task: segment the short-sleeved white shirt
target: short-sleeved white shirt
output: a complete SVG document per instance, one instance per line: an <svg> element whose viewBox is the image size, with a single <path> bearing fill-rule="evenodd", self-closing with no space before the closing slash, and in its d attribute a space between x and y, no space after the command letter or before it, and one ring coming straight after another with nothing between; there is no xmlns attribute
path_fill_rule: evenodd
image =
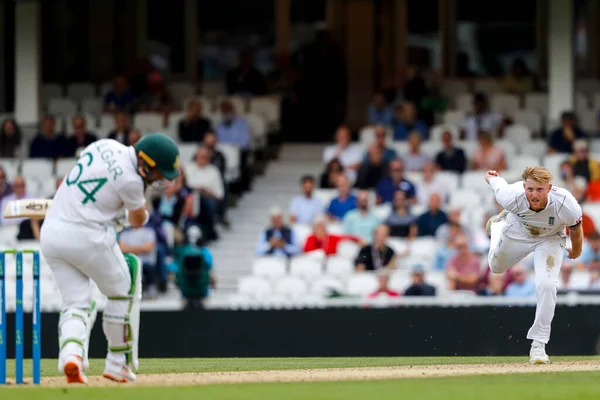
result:
<svg viewBox="0 0 600 400"><path fill-rule="evenodd" d="M564 237L566 233L565 228L574 227L581 223L582 217L582 209L572 194L566 189L559 187L553 187L548 195L548 203L545 209L538 212L531 210L525 192L522 181L507 185L495 188L495 197L498 202L505 210L509 211L503 231L510 237L516 239L533 239L551 236L557 234Z"/></svg>
<svg viewBox="0 0 600 400"><path fill-rule="evenodd" d="M91 144L82 151L80 157L63 180L53 199L53 203L46 216L46 220L51 220L85 224L91 227L114 226L115 220L122 209L135 210L144 206L146 202L144 194L144 183L137 169L137 157L134 148L126 146L112 139L102 139Z"/></svg>

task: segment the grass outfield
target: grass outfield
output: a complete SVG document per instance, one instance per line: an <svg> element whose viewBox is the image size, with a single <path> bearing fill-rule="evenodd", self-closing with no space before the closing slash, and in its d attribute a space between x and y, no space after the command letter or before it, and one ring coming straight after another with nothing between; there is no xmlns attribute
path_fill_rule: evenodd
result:
<svg viewBox="0 0 600 400"><path fill-rule="evenodd" d="M112 395L119 398L152 400L151 399L195 400L199 398L208 399L259 399L263 400L296 399L327 399L354 400L370 398L384 399L415 398L421 400L436 399L460 400L553 399L573 399L583 400L600 399L600 372L571 372L512 375L489 375L415 379L405 379L366 381L234 384L170 387L144 387L140 386L51 388L46 387L17 387L13 385L0 389L0 399L15 399L32 400L85 398L85 400L104 399ZM141 360L143 374L277 370L339 368L471 364L527 363L527 357L491 357L395 358L286 358L264 359L154 359ZM56 369L56 360L44 360L42 367L44 377L59 375ZM600 361L600 357L552 357L553 361ZM103 360L92 360L89 376L102 374ZM9 378L14 377L14 363L11 359L8 366ZM25 363L25 376L31 376L31 363Z"/></svg>

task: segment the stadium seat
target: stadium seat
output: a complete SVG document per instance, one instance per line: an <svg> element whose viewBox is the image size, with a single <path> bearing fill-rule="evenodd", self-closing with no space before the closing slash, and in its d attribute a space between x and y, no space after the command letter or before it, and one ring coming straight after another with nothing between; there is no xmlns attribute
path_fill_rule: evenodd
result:
<svg viewBox="0 0 600 400"><path fill-rule="evenodd" d="M81 111L93 115L96 119L103 113L104 105L103 99L99 97L84 97L81 102ZM94 123L93 128L97 126ZM90 125L89 128L92 128Z"/></svg>
<svg viewBox="0 0 600 400"><path fill-rule="evenodd" d="M498 93L502 92L502 86L499 80L495 79L479 79L474 81L474 92L481 92L485 93L489 96Z"/></svg>
<svg viewBox="0 0 600 400"><path fill-rule="evenodd" d="M50 98L47 103L47 113L57 116L73 115L77 113L78 111L77 103L69 98Z"/></svg>
<svg viewBox="0 0 600 400"><path fill-rule="evenodd" d="M589 271L573 271L569 282L569 286L574 290L583 290L588 289L590 285L591 277Z"/></svg>
<svg viewBox="0 0 600 400"><path fill-rule="evenodd" d="M46 102L52 98L59 98L63 97L64 93L63 86L57 83L46 83L42 85L41 92L42 100Z"/></svg>
<svg viewBox="0 0 600 400"><path fill-rule="evenodd" d="M21 173L24 178L29 179L41 180L53 177L53 172L54 168L52 160L44 159L27 159L23 161L21 168Z"/></svg>
<svg viewBox="0 0 600 400"><path fill-rule="evenodd" d="M485 179L485 170L471 170L463 172L461 186L464 189L472 189L477 190L486 189L489 187Z"/></svg>
<svg viewBox="0 0 600 400"><path fill-rule="evenodd" d="M100 131L108 133L115 129L115 117L113 114L106 113L102 114L101 114L98 120L98 128Z"/></svg>
<svg viewBox="0 0 600 400"><path fill-rule="evenodd" d="M248 113L244 115L244 116L249 126L251 133L253 148L256 149L260 149L264 148L267 144L267 135L268 131L267 122L265 118L258 114L254 113Z"/></svg>
<svg viewBox="0 0 600 400"><path fill-rule="evenodd" d="M464 110L448 110L444 112L443 117L443 123L446 124L450 124L459 126L465 118L465 114L466 114Z"/></svg>
<svg viewBox="0 0 600 400"><path fill-rule="evenodd" d="M193 160L198 149L198 145L194 143L181 143L178 145L179 149L180 160L184 163L188 163L193 162Z"/></svg>
<svg viewBox="0 0 600 400"><path fill-rule="evenodd" d="M330 276L334 276L340 278L345 279L349 276L354 272L354 260L349 258L338 255L328 257L325 267L325 271L326 275Z"/></svg>
<svg viewBox="0 0 600 400"><path fill-rule="evenodd" d="M426 261L426 265L431 265L434 259L438 246L435 238L431 237L418 237L410 242L410 255L417 257L422 258Z"/></svg>
<svg viewBox="0 0 600 400"><path fill-rule="evenodd" d="M183 99L183 111L187 110L188 105L192 100L196 100L200 102L201 106L201 115L206 116L212 114L215 110L215 106L212 100L206 97L202 96L191 96Z"/></svg>
<svg viewBox="0 0 600 400"><path fill-rule="evenodd" d="M539 113L543 117L547 116L548 106L548 95L545 93L526 93L525 96L525 109Z"/></svg>
<svg viewBox="0 0 600 400"><path fill-rule="evenodd" d="M456 142L459 138L460 130L458 125L452 124L441 124L433 126L430 130L430 140L434 142L440 142L444 132L449 131Z"/></svg>
<svg viewBox="0 0 600 400"><path fill-rule="evenodd" d="M337 250L337 255L344 257L353 261L357 256L360 250L360 246L356 243L352 241L346 240L347 241L342 241L338 243Z"/></svg>
<svg viewBox="0 0 600 400"><path fill-rule="evenodd" d="M272 293L272 288L270 282L266 279L254 276L247 276L240 279L238 283L238 294L245 295L255 299L258 298L264 298Z"/></svg>
<svg viewBox="0 0 600 400"><path fill-rule="evenodd" d="M39 182L38 195L38 197L43 198L52 198L54 195L56 191L56 178L52 177Z"/></svg>
<svg viewBox="0 0 600 400"><path fill-rule="evenodd" d="M533 135L539 135L542 129L542 118L540 114L536 111L530 110L517 110L513 115L512 119L515 124L523 125L530 129Z"/></svg>
<svg viewBox="0 0 600 400"><path fill-rule="evenodd" d="M310 293L316 294L322 296L328 296L334 293L344 293L345 288L343 283L338 277L334 276L323 276L316 279L310 286Z"/></svg>
<svg viewBox="0 0 600 400"><path fill-rule="evenodd" d="M196 89L195 85L189 82L173 82L167 85L169 93L171 96L177 109L182 109L184 100L196 94Z"/></svg>
<svg viewBox="0 0 600 400"><path fill-rule="evenodd" d="M133 124L137 128L150 133L159 132L163 131L164 127L164 118L162 114L153 112L142 112L135 114Z"/></svg>
<svg viewBox="0 0 600 400"><path fill-rule="evenodd" d="M392 210L392 207L390 203L386 203L379 205L375 206L372 210L376 217L377 216L380 220L384 220L391 214Z"/></svg>
<svg viewBox="0 0 600 400"><path fill-rule="evenodd" d="M315 250L303 253L303 256L320 264L322 268L324 264L327 256L323 250L319 249L318 249L316 250Z"/></svg>
<svg viewBox="0 0 600 400"><path fill-rule="evenodd" d="M515 156L508 158L508 166L511 170L520 171L522 172L526 167L531 166L540 165L540 158L529 155L523 154L521 155Z"/></svg>
<svg viewBox="0 0 600 400"><path fill-rule="evenodd" d="M178 129L180 121L185 117L185 112L174 112L169 114L167 122L167 127L168 133L174 140L179 141L179 134Z"/></svg>
<svg viewBox="0 0 600 400"><path fill-rule="evenodd" d="M343 233L343 227L342 223L336 222L329 222L327 225L327 227L328 233L333 234L337 234L342 235Z"/></svg>
<svg viewBox="0 0 600 400"><path fill-rule="evenodd" d="M421 144L421 149L423 153L427 155L431 158L434 159L438 152L442 150L443 146L441 142L429 140L430 141L426 141Z"/></svg>
<svg viewBox="0 0 600 400"><path fill-rule="evenodd" d="M303 247L309 235L311 234L312 230L311 226L307 224L303 224L295 223L297 224L293 224L292 228L294 232L296 237L296 241L298 242L301 247Z"/></svg>
<svg viewBox="0 0 600 400"><path fill-rule="evenodd" d="M595 133L597 128L596 127L597 116L596 112L592 109L582 109L577 112L578 116L578 120L581 127L585 132L591 133Z"/></svg>
<svg viewBox="0 0 600 400"><path fill-rule="evenodd" d="M314 279L322 275L323 270L323 266L321 262L312 257L304 255L300 255L293 257L290 261L290 276L292 276L310 280Z"/></svg>
<svg viewBox="0 0 600 400"><path fill-rule="evenodd" d="M468 160L472 160L473 156L477 150L479 145L476 141L472 141L464 140L457 143L456 144L457 147L462 148L464 152L467 159Z"/></svg>
<svg viewBox="0 0 600 400"><path fill-rule="evenodd" d="M261 115L265 118L270 129L277 130L279 129L280 117L280 99L275 96L266 96L262 97L254 97L250 99L249 108L249 112L255 113Z"/></svg>
<svg viewBox="0 0 600 400"><path fill-rule="evenodd" d="M7 178L9 182L13 180L18 176L19 168L20 163L18 159L13 159L3 158L1 159L0 160L0 167L3 167L4 170Z"/></svg>
<svg viewBox="0 0 600 400"><path fill-rule="evenodd" d="M459 187L460 179L460 174L450 171L438 171L436 175L440 182L442 182L445 188L449 193L455 190Z"/></svg>
<svg viewBox="0 0 600 400"><path fill-rule="evenodd" d="M586 94L582 92L577 92L575 93L574 104L576 113L578 114L585 110L589 110L589 102L588 98Z"/></svg>
<svg viewBox="0 0 600 400"><path fill-rule="evenodd" d="M72 168L75 164L77 159L73 158L64 158L56 161L56 165L55 174L56 177L64 177Z"/></svg>
<svg viewBox="0 0 600 400"><path fill-rule="evenodd" d="M19 230L19 225L0 225L0 243L6 248L15 248L17 242L16 238ZM6 271L7 275L11 269L7 267Z"/></svg>
<svg viewBox="0 0 600 400"><path fill-rule="evenodd" d="M390 277L388 285L390 289L396 291L400 293L404 293L404 292L411 284L411 277L409 271L395 271Z"/></svg>
<svg viewBox="0 0 600 400"><path fill-rule="evenodd" d="M320 200L322 204L326 207L328 207L332 199L333 200L337 195L337 190L335 189L315 189L313 193L313 195L316 199Z"/></svg>
<svg viewBox="0 0 600 400"><path fill-rule="evenodd" d="M517 154L517 145L513 142L509 140L505 139L500 139L496 140L496 145L502 149L503 149L506 157L509 158Z"/></svg>
<svg viewBox="0 0 600 400"><path fill-rule="evenodd" d="M439 295L443 295L448 292L448 286L446 277L444 271L430 271L425 274L425 281L437 289L436 294Z"/></svg>
<svg viewBox="0 0 600 400"><path fill-rule="evenodd" d="M491 95L490 102L490 109L495 112L499 113L506 116L513 116L520 108L520 100L517 95L502 93L496 93Z"/></svg>
<svg viewBox="0 0 600 400"><path fill-rule="evenodd" d="M414 255L410 254L407 256L402 256L398 258L396 265L397 268L401 270L410 270L413 266L418 265L422 265L426 271L427 270L431 269L433 264L430 257L424 257L420 255Z"/></svg>
<svg viewBox="0 0 600 400"><path fill-rule="evenodd" d="M364 272L352 275L348 280L347 285L347 290L348 295L353 296L365 296L370 294L374 292L378 289L379 285L378 281L375 275L371 273Z"/></svg>
<svg viewBox="0 0 600 400"><path fill-rule="evenodd" d="M94 86L90 83L84 82L78 83L72 83L67 86L67 97L68 97L77 101L81 101L87 97L92 97L96 95L96 90Z"/></svg>
<svg viewBox="0 0 600 400"><path fill-rule="evenodd" d="M240 174L240 151L239 147L231 144L223 143L218 143L216 148L222 152L226 160L226 167L225 180L229 183L234 181L239 178Z"/></svg>
<svg viewBox="0 0 600 400"><path fill-rule="evenodd" d="M534 139L529 142L525 143L521 143L519 146L521 154L533 156L537 157L541 159L545 155L547 151L547 146L546 142L542 139Z"/></svg>
<svg viewBox="0 0 600 400"><path fill-rule="evenodd" d="M513 124L505 128L504 133L504 139L516 144L520 145L521 143L525 143L531 140L533 134L530 128L524 125L520 124ZM507 157L509 157L513 154L508 152Z"/></svg>
<svg viewBox="0 0 600 400"><path fill-rule="evenodd" d="M287 259L282 257L274 256L265 256L263 257L259 257L253 260L252 267L252 275L258 277L263 277L267 278L272 279L278 278L286 275L287 265Z"/></svg>
<svg viewBox="0 0 600 400"><path fill-rule="evenodd" d="M553 175L558 176L560 171L560 164L569 157L568 155L560 154L549 154L544 156L542 160L542 165L548 169Z"/></svg>
<svg viewBox="0 0 600 400"><path fill-rule="evenodd" d="M284 295L288 297L298 297L304 295L308 293L308 286L306 282L302 279L298 277L290 276L285 276L275 281L274 286L274 294Z"/></svg>
<svg viewBox="0 0 600 400"><path fill-rule="evenodd" d="M101 98L104 98L113 88L113 82L109 81L108 81L99 85L98 89L98 93Z"/></svg>
<svg viewBox="0 0 600 400"><path fill-rule="evenodd" d="M466 114L472 111L473 105L472 106L473 100L473 95L469 93L462 93L454 96L454 101L455 109L460 111ZM450 121L444 120L445 123L450 123Z"/></svg>
<svg viewBox="0 0 600 400"><path fill-rule="evenodd" d="M470 91L469 85L465 80L444 79L441 84L440 90L443 95L448 98L454 98L458 94L468 92Z"/></svg>

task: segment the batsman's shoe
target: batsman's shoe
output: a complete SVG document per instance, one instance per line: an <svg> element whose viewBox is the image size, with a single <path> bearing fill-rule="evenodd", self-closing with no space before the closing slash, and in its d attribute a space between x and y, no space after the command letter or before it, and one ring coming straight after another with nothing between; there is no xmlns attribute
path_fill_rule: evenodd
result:
<svg viewBox="0 0 600 400"><path fill-rule="evenodd" d="M530 352L530 363L535 365L546 364L550 362L549 358L545 351L545 346L543 343L535 342L532 345Z"/></svg>
<svg viewBox="0 0 600 400"><path fill-rule="evenodd" d="M488 237L491 237L491 227L493 223L500 222L506 220L507 214L508 216L508 211L504 210L503 209L500 213L489 218L486 225L486 230Z"/></svg>
<svg viewBox="0 0 600 400"><path fill-rule="evenodd" d="M103 375L104 378L117 382L122 383L134 382L136 379L136 375L132 372L130 368L125 365L115 363L109 360L106 360L105 369Z"/></svg>
<svg viewBox="0 0 600 400"><path fill-rule="evenodd" d="M64 365L64 373L67 379L67 383L72 383L87 384L88 380L84 372L82 358L78 356L73 355L66 357Z"/></svg>

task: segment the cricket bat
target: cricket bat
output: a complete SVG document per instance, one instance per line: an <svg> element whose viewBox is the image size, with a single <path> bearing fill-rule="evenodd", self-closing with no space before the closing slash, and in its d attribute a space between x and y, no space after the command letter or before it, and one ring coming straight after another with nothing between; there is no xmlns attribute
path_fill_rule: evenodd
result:
<svg viewBox="0 0 600 400"><path fill-rule="evenodd" d="M3 216L8 219L13 218L19 218L42 219L45 217L47 211L52 204L52 200L48 199L24 199L20 200L15 200L7 203L3 212Z"/></svg>

